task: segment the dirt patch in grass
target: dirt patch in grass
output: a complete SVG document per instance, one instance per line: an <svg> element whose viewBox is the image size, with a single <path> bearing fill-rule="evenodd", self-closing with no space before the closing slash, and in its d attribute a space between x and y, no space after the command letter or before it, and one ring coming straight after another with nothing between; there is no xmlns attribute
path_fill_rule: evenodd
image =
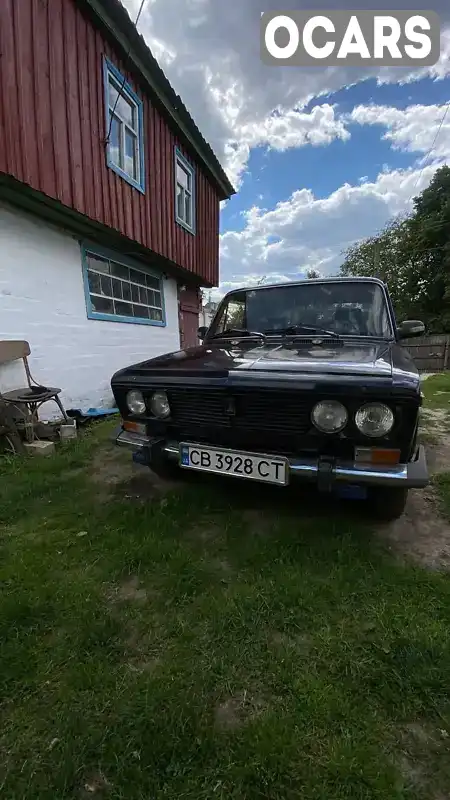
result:
<svg viewBox="0 0 450 800"><path fill-rule="evenodd" d="M304 634L296 634L292 635L285 632L275 631L271 631L268 637L269 645L278 650L289 650L294 651L296 655L305 657L308 656L312 648L313 640L311 636Z"/></svg>
<svg viewBox="0 0 450 800"><path fill-rule="evenodd" d="M448 434L450 430L450 413L448 409L436 408L422 408L420 414L420 428L427 433L442 435Z"/></svg>
<svg viewBox="0 0 450 800"><path fill-rule="evenodd" d="M99 771L98 772L92 773L87 776L84 781L80 793L81 800L87 800L87 798L98 797L104 797L109 793L112 787L111 783L107 779L104 774Z"/></svg>
<svg viewBox="0 0 450 800"><path fill-rule="evenodd" d="M138 465L133 465L134 469L131 478L121 482L116 487L115 493L118 498L138 502L144 503L175 490L180 488L181 482L173 480L163 479L158 476L147 467Z"/></svg>
<svg viewBox="0 0 450 800"><path fill-rule="evenodd" d="M89 474L90 478L94 484L98 484L99 488L104 490L100 492L103 500L108 500L117 485L132 478L134 465L130 458L130 454L112 445L99 447L95 453L92 462Z"/></svg>
<svg viewBox="0 0 450 800"><path fill-rule="evenodd" d="M442 787L447 785L450 748L449 734L445 728L437 727L428 722L422 723L416 721L405 726L401 734L400 741L401 754L397 760L399 768L408 786L421 792L427 791L426 796L436 800L448 800L449 794L441 791Z"/></svg>
<svg viewBox="0 0 450 800"><path fill-rule="evenodd" d="M440 435L433 444L427 450L428 466L431 474L437 474L450 471L450 435Z"/></svg>
<svg viewBox="0 0 450 800"><path fill-rule="evenodd" d="M398 520L380 527L379 531L396 553L412 560L429 569L446 571L450 571L450 525L442 515L434 486L428 486L425 490L410 490L405 512ZM450 470L450 436L441 433L436 444L427 446L427 459L429 471L431 476Z"/></svg>
<svg viewBox="0 0 450 800"><path fill-rule="evenodd" d="M140 585L140 581L138 576L131 576L109 593L109 600L113 603L126 603L128 602L142 604L147 601L148 594L146 589Z"/></svg>
<svg viewBox="0 0 450 800"><path fill-rule="evenodd" d="M226 699L216 706L214 714L215 726L218 730L232 731L237 729L249 721L262 714L266 707L266 703L259 697L252 696L245 690Z"/></svg>
<svg viewBox="0 0 450 800"><path fill-rule="evenodd" d="M254 535L264 537L269 535L273 530L275 519L273 515L269 509L245 509L242 514L242 518L248 527L249 531Z"/></svg>
<svg viewBox="0 0 450 800"><path fill-rule="evenodd" d="M199 542L205 544L205 545L211 543L222 540L224 535L223 529L215 523L211 521L206 521L192 526L187 533L187 537L194 542Z"/></svg>
<svg viewBox="0 0 450 800"><path fill-rule="evenodd" d="M418 491L410 491L405 512L400 518L389 524L380 528L380 533L387 541L395 552L412 560L429 569L450 571L450 526L441 515L433 488L428 487Z"/></svg>
<svg viewBox="0 0 450 800"><path fill-rule="evenodd" d="M115 446L111 445L100 447L97 451L93 459L89 477L99 488L98 498L100 502L107 502L114 497L120 500L127 500L143 503L181 487L181 482L163 479L158 476L147 467L133 462L130 453Z"/></svg>

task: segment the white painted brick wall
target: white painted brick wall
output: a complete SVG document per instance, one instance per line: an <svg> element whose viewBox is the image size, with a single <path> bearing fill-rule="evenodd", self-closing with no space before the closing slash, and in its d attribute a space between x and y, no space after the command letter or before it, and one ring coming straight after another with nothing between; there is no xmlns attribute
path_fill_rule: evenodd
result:
<svg viewBox="0 0 450 800"><path fill-rule="evenodd" d="M164 279L166 327L91 320L87 318L83 285L80 247L78 241L66 233L44 222L4 204L0 204L0 339L23 339L29 341L31 349L30 366L34 379L40 383L62 388L61 398L66 408L83 408L109 406L113 403L109 380L115 371L130 364L167 352L175 351L180 347L176 280ZM0 365L0 392L26 385L22 363ZM46 413L42 413L43 418L57 414L58 407L48 404Z"/></svg>

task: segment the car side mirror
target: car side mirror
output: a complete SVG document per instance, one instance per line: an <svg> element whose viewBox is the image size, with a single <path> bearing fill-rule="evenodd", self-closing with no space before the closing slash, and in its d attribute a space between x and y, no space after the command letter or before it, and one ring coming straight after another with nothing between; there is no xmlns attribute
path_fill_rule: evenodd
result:
<svg viewBox="0 0 450 800"><path fill-rule="evenodd" d="M425 326L423 322L418 320L405 320L398 326L397 330L399 339L405 339L420 336L425 333Z"/></svg>
<svg viewBox="0 0 450 800"><path fill-rule="evenodd" d="M207 326L202 326L198 328L198 337L201 341L202 340L205 338L207 330L208 330Z"/></svg>

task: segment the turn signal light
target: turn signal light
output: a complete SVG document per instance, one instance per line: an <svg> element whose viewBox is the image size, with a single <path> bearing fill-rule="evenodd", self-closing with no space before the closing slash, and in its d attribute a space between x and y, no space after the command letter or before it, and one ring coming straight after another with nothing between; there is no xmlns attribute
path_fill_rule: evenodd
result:
<svg viewBox="0 0 450 800"><path fill-rule="evenodd" d="M360 447L355 449L355 463L362 463L376 465L395 465L399 463L400 459L401 451L397 449L365 448Z"/></svg>
<svg viewBox="0 0 450 800"><path fill-rule="evenodd" d="M145 435L146 433L146 428L145 424L135 422L131 421L123 421L122 424L123 429L129 432L137 433Z"/></svg>

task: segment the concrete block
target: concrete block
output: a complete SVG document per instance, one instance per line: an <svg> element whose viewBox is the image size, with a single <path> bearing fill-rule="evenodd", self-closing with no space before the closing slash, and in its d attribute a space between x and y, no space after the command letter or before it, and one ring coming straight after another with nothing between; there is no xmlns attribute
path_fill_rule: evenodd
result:
<svg viewBox="0 0 450 800"><path fill-rule="evenodd" d="M31 455L51 455L55 453L55 444L50 441L45 441L40 440L29 443L24 443L25 451Z"/></svg>

